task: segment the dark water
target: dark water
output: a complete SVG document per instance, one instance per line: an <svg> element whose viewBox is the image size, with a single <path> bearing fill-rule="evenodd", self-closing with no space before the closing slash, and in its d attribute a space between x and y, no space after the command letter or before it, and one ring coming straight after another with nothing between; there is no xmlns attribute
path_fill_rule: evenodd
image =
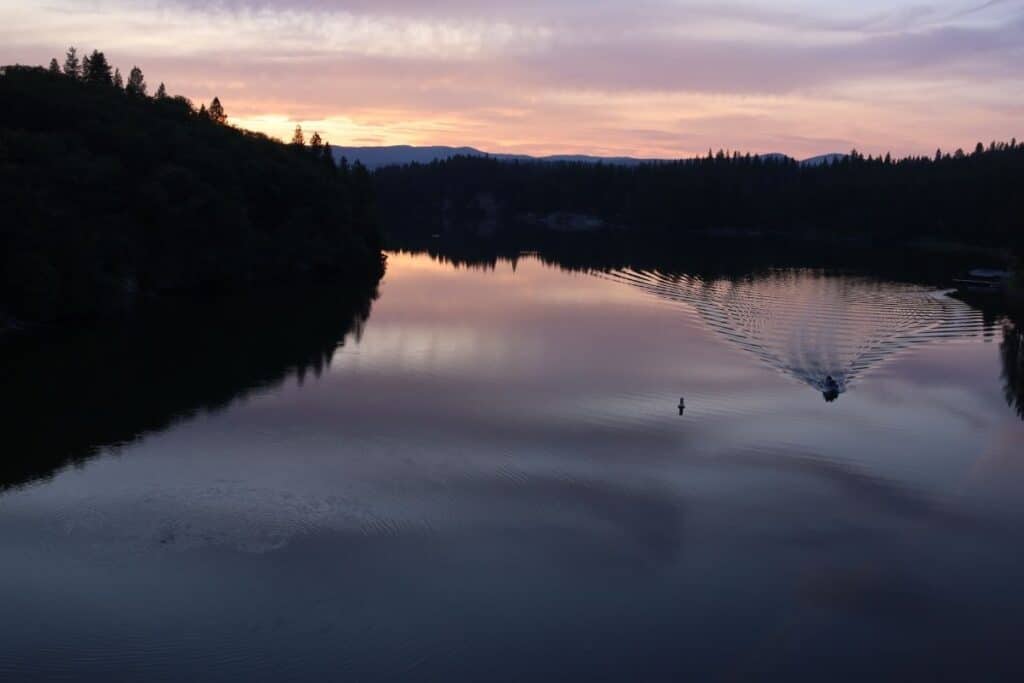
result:
<svg viewBox="0 0 1024 683"><path fill-rule="evenodd" d="M1024 420L1024 337L1010 322L951 298L933 285L794 267L715 276L644 266L572 273L528 256L482 268L459 267L421 255L393 254L379 293L226 304L200 313L166 315L9 351L2 365L6 450L0 480L0 680L708 680L1019 680L1024 671Z"/></svg>

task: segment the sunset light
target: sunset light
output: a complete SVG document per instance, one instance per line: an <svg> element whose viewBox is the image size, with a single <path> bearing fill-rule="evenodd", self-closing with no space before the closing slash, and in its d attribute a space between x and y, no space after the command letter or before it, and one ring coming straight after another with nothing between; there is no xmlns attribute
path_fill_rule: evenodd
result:
<svg viewBox="0 0 1024 683"><path fill-rule="evenodd" d="M967 683L1023 680L1024 382L1024 0L0 0L0 605L0 680L15 681L466 683Z"/></svg>
<svg viewBox="0 0 1024 683"><path fill-rule="evenodd" d="M72 43L85 50L100 45L114 63L144 63L150 78L200 102L220 95L235 123L286 139L296 122L340 145L471 145L487 151L685 157L718 147L755 152L782 152L801 157L856 148L872 152L921 153L1012 136L1024 112L1024 5L1013 0L920 3L908 0L849 3L801 0L709 3L672 0L472 3L452 0L432 4L402 0L327 2L323 0L225 0L209 3L186 0L56 0L43 4L1 0L0 62L32 60L43 64Z"/></svg>

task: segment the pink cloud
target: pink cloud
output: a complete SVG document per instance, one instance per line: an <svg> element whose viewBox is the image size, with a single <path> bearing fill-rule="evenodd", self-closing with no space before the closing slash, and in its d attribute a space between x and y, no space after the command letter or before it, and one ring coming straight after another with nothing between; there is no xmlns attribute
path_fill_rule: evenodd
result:
<svg viewBox="0 0 1024 683"><path fill-rule="evenodd" d="M1024 100L1024 3L1017 0L971 4L954 1L923 6L903 1L866 0L858 8L827 2L682 3L665 0L525 0L509 2L382 0L289 0L222 0L212 3L189 0L100 0L87 12L65 0L28 11L19 0L0 0L0 62L44 63L67 43L103 48L117 65L141 64L151 79L200 100L220 95L237 119L281 136L297 120L322 125L335 143L366 141L454 144L544 152L611 152L644 155L679 155L720 147L809 154L856 147L917 153L1015 134Z"/></svg>

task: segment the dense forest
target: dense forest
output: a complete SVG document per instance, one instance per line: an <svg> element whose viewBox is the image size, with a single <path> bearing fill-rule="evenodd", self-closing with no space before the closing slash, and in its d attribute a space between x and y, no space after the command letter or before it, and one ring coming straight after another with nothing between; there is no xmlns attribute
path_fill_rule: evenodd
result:
<svg viewBox="0 0 1024 683"><path fill-rule="evenodd" d="M344 278L377 282L382 268L372 180L362 166L338 165L317 135L308 145L299 134L291 145L232 127L218 98L197 109L187 98L169 96L162 83L152 95L138 66L125 79L98 50L81 60L72 48L61 66L55 58L48 69L16 66L0 69L0 270L0 329L23 323L92 317L128 309L143 300L167 293L236 290L257 284Z"/></svg>
<svg viewBox="0 0 1024 683"><path fill-rule="evenodd" d="M336 163L329 146L315 134L307 144L300 129L289 144L233 127L219 98L198 107L160 85L152 95L141 70L134 66L125 78L98 50L81 59L72 47L61 65L55 58L47 68L13 66L0 69L0 195L5 220L0 221L0 329L25 322L83 318L129 309L140 301L166 293L243 289L258 284L350 277L376 280L381 270L378 216L391 234L403 238L489 233L510 240L526 235L603 231L619 235L627 246L656 245L659 250L701 234L732 231L902 243L925 240L1024 250L1024 145L1013 141L901 160L852 154L821 165L804 165L783 157L762 157L721 152L697 159L630 166L594 163L509 161L474 157L380 169L372 176L359 164Z"/></svg>
<svg viewBox="0 0 1024 683"><path fill-rule="evenodd" d="M754 231L820 237L904 241L923 239L1001 247L1024 245L1024 145L1015 141L978 146L970 153L937 151L934 157L895 160L890 157L866 157L856 152L829 163L808 166L786 158L762 157L721 152L699 159L631 165L502 161L486 158L460 157L428 164L383 168L375 172L385 228L392 234L407 236L456 233L525 232L532 228L564 232L617 229L676 237L695 231Z"/></svg>

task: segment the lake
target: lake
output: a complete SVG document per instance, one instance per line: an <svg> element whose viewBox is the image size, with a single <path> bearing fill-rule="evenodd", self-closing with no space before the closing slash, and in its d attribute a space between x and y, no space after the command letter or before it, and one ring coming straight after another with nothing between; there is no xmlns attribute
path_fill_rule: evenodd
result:
<svg viewBox="0 0 1024 683"><path fill-rule="evenodd" d="M1022 332L1001 315L951 298L939 280L844 268L809 268L771 262L731 269L571 264L531 253L477 260L394 251L379 291L225 303L198 312L156 311L140 321L98 326L8 351L2 365L6 447L0 476L0 680L435 680L439 681L620 680L1021 680L1024 613L1024 377Z"/></svg>

